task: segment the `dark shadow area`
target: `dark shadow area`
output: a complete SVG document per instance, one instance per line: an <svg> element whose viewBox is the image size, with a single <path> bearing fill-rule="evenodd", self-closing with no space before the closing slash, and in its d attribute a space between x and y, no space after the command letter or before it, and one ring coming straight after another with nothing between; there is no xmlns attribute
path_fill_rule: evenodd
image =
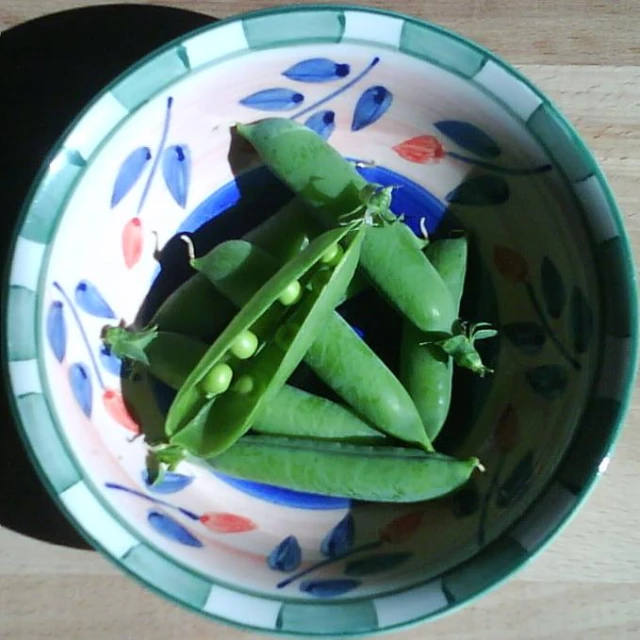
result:
<svg viewBox="0 0 640 640"><path fill-rule="evenodd" d="M107 84L138 60L169 41L215 20L209 16L167 7L113 5L86 8L58 13L25 23L2 33L0 37L0 74L2 78L2 99L0 103L0 121L2 125L2 144L0 148L0 174L3 180L0 195L2 257L6 260L19 210L46 155L81 109ZM27 456L5 399L2 403L2 446L0 450L0 524L23 534L54 543L86 549L90 548L62 515L41 483Z"/></svg>

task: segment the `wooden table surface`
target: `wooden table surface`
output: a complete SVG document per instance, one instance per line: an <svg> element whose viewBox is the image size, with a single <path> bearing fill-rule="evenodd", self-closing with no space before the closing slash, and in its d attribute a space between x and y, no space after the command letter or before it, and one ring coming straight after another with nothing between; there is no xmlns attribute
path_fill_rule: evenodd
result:
<svg viewBox="0 0 640 640"><path fill-rule="evenodd" d="M640 257L640 18L639 0L372 0L368 4L402 11L440 24L473 39L511 61L555 101L577 127L605 170L624 214L637 261ZM568 640L640 638L640 472L640 403L636 393L613 461L585 507L551 546L517 577L463 611L428 625L387 636L392 640L413 640L436 637L441 640L562 638ZM0 637L4 640L150 640L236 640L262 637L213 624L148 593L96 553L41 542L0 527ZM79 0L0 0L0 31L44 15L90 4ZM287 3L267 0L186 0L154 3L178 6L221 18L242 11Z"/></svg>

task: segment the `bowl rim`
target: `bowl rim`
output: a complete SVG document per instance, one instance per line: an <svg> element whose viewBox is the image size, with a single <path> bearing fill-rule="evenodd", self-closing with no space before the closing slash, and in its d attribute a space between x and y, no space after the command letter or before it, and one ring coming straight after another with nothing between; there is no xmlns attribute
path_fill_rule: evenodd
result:
<svg viewBox="0 0 640 640"><path fill-rule="evenodd" d="M571 521L585 503L603 472L596 468L590 473L582 491L570 508L554 526L548 529L542 539L529 550L526 558L513 562L500 577L470 596L461 599L443 609L422 615L414 619L366 631L350 631L326 633L306 633L250 625L213 614L175 597L123 563L111 553L86 530L81 520L72 514L62 501L39 462L20 414L9 374L8 333L10 274L15 256L16 244L36 194L52 162L64 149L64 142L104 96L148 63L186 41L228 25L262 17L318 11L353 12L399 19L440 34L482 55L485 59L495 63L539 97L563 126L580 155L589 159L593 174L602 188L621 243L625 279L630 286L629 315L632 329L629 339L630 357L622 385L624 389L617 418L608 435L605 455L610 458L613 454L627 416L636 378L639 354L637 280L631 247L623 216L608 181L597 160L575 128L553 101L511 64L490 50L456 32L429 21L396 11L359 5L315 3L300 5L286 5L235 14L185 33L164 43L128 67L102 88L69 123L46 154L18 212L4 266L1 296L5 311L2 320L2 338L1 345L3 374L11 413L30 461L50 496L67 519L87 542L121 570L155 593L210 620L214 620L240 629L285 636L342 637L373 636L413 627L451 614L481 598L512 578L544 550ZM539 498L545 494L546 486L518 520L508 528L513 529L536 505ZM366 601L377 596L362 596L343 602ZM309 601L316 606L323 606L323 602ZM119 522L117 511L112 516ZM283 600L262 596L271 600ZM183 567L192 574L192 569ZM278 45L286 49L287 44ZM251 54L249 49L243 55Z"/></svg>

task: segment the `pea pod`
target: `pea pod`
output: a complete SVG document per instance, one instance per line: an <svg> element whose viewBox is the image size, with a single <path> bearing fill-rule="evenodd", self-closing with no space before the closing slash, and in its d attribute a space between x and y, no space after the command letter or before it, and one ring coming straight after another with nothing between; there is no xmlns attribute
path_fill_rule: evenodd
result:
<svg viewBox="0 0 640 640"><path fill-rule="evenodd" d="M180 332L198 339L207 341L219 333L234 315L235 309L224 296L219 293L202 274L195 274L182 284L167 298L163 302L153 316L147 326L156 326L160 331L173 332Z"/></svg>
<svg viewBox="0 0 640 640"><path fill-rule="evenodd" d="M352 214L364 210L374 213L377 225L369 228L364 241L359 263L367 276L381 293L421 330L450 331L456 318L451 298L440 276L419 249L411 230L394 216L389 209L390 197L385 200L384 193L379 193L330 145L317 134L299 123L284 118L269 118L250 124L237 124L236 131L251 144L265 164L322 218L331 226Z"/></svg>
<svg viewBox="0 0 640 640"><path fill-rule="evenodd" d="M420 416L407 392L397 378L337 312L333 312L325 320L304 357L305 363L330 387L360 415L372 425L393 437L430 450L431 446L425 435ZM207 276L219 291L240 307L246 304L263 283L277 268L276 261L261 250L242 240L232 240L219 245L203 257L192 261L193 267Z"/></svg>
<svg viewBox="0 0 640 640"><path fill-rule="evenodd" d="M314 442L298 439L269 436L247 435L219 456L207 459L207 463L215 469L228 475L296 490L331 496L370 501L415 502L437 498L463 486L479 463L477 459L457 460L444 455L406 448L369 446L327 442Z"/></svg>
<svg viewBox="0 0 640 640"><path fill-rule="evenodd" d="M406 320L403 325L400 363L400 378L414 402L422 419L428 437L433 441L441 430L449 411L452 389L453 362L449 355L436 345L425 345L428 336ZM435 241L426 247L425 253L440 275L448 288L457 311L462 295L467 262L467 239L463 236L458 238Z"/></svg>
<svg viewBox="0 0 640 640"><path fill-rule="evenodd" d="M251 430L264 434L375 444L382 444L387 440L383 434L372 428L348 409L329 400L285 384L256 416ZM151 374L177 391L207 351L205 343L177 333L159 332L145 348L146 359L144 363ZM107 343L114 345L115 352L124 340L135 339L135 334L120 327L108 329ZM233 386L231 391L242 392Z"/></svg>
<svg viewBox="0 0 640 640"><path fill-rule="evenodd" d="M221 452L232 445L249 429L256 414L285 383L308 349L318 329L330 314L343 296L356 268L364 232L363 227L356 231L348 226L322 233L307 248L285 264L251 299L233 319L196 366L178 392L167 414L166 427L171 442L181 446L194 455L206 456ZM252 391L248 394L221 393L215 396L209 408L207 394L202 392L202 386L219 364L236 363L230 356L230 349L237 337L245 331L252 331L260 338L262 345L258 353L238 368L239 373L251 376L254 382ZM310 278L306 284L310 287L288 315L281 310L289 308L279 304L278 299L290 283L298 282L303 277ZM333 268L322 267L314 270L328 250L341 241L348 243L340 262ZM328 276L322 281L318 278L324 271ZM276 328L281 336L276 339Z"/></svg>
<svg viewBox="0 0 640 640"><path fill-rule="evenodd" d="M346 407L324 398L289 385L285 385L263 409L257 417L252 430L262 434L347 442L352 443L384 445L388 439L380 432L372 428Z"/></svg>
<svg viewBox="0 0 640 640"><path fill-rule="evenodd" d="M309 214L308 208L299 198L295 197L281 209L244 235L243 239L262 248L281 262L285 262L307 247L312 240L324 231L322 225Z"/></svg>

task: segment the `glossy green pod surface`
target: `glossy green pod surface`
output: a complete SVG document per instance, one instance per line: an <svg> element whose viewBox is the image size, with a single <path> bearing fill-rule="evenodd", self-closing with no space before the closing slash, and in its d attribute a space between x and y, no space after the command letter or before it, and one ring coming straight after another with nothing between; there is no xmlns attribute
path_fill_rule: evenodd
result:
<svg viewBox="0 0 640 640"><path fill-rule="evenodd" d="M257 412L282 386L302 359L319 328L343 296L356 268L364 231L345 227L323 233L271 277L241 310L209 349L178 392L167 414L166 428L171 442L181 446L194 455L212 455L229 447L249 429ZM215 410L207 410L208 420L201 420L201 412L209 400L201 391L200 384L216 365L227 358L230 346L238 335L247 330L255 331L264 346L241 370L243 375L251 375L255 383L252 393L247 395L224 393L214 397ZM308 274L331 246L346 240L349 234L348 246L340 263L330 270L325 269L326 277L322 282L310 281L311 287L290 314L284 313L278 300L284 288ZM266 317L268 321L259 331L255 328ZM281 333L278 340L276 328Z"/></svg>
<svg viewBox="0 0 640 640"><path fill-rule="evenodd" d="M219 456L207 459L207 463L217 470L232 476L301 491L367 501L414 502L433 499L451 492L464 484L478 465L478 459L458 460L440 454L405 448L346 444L331 442L312 442L302 439L247 435Z"/></svg>
<svg viewBox="0 0 640 640"><path fill-rule="evenodd" d="M251 144L265 164L323 219L334 225L350 214L363 208L363 194L371 185L330 145L317 134L301 124L285 118L267 118L254 123L237 125L236 131ZM360 263L368 278L385 297L419 328L426 330L448 331L455 320L454 307L446 287L433 267L419 249L410 229L398 221L389 210L378 217L379 226L369 227L361 252Z"/></svg>
<svg viewBox="0 0 640 640"><path fill-rule="evenodd" d="M408 393L397 378L366 343L360 338L338 312L333 312L325 320L304 357L305 363L350 406L369 423L393 437L431 450L431 445L426 437L419 414ZM277 264L273 258L244 240L232 240L219 245L201 259L193 261L194 266L209 278L215 287L239 307L243 307L269 276L275 272Z"/></svg>

